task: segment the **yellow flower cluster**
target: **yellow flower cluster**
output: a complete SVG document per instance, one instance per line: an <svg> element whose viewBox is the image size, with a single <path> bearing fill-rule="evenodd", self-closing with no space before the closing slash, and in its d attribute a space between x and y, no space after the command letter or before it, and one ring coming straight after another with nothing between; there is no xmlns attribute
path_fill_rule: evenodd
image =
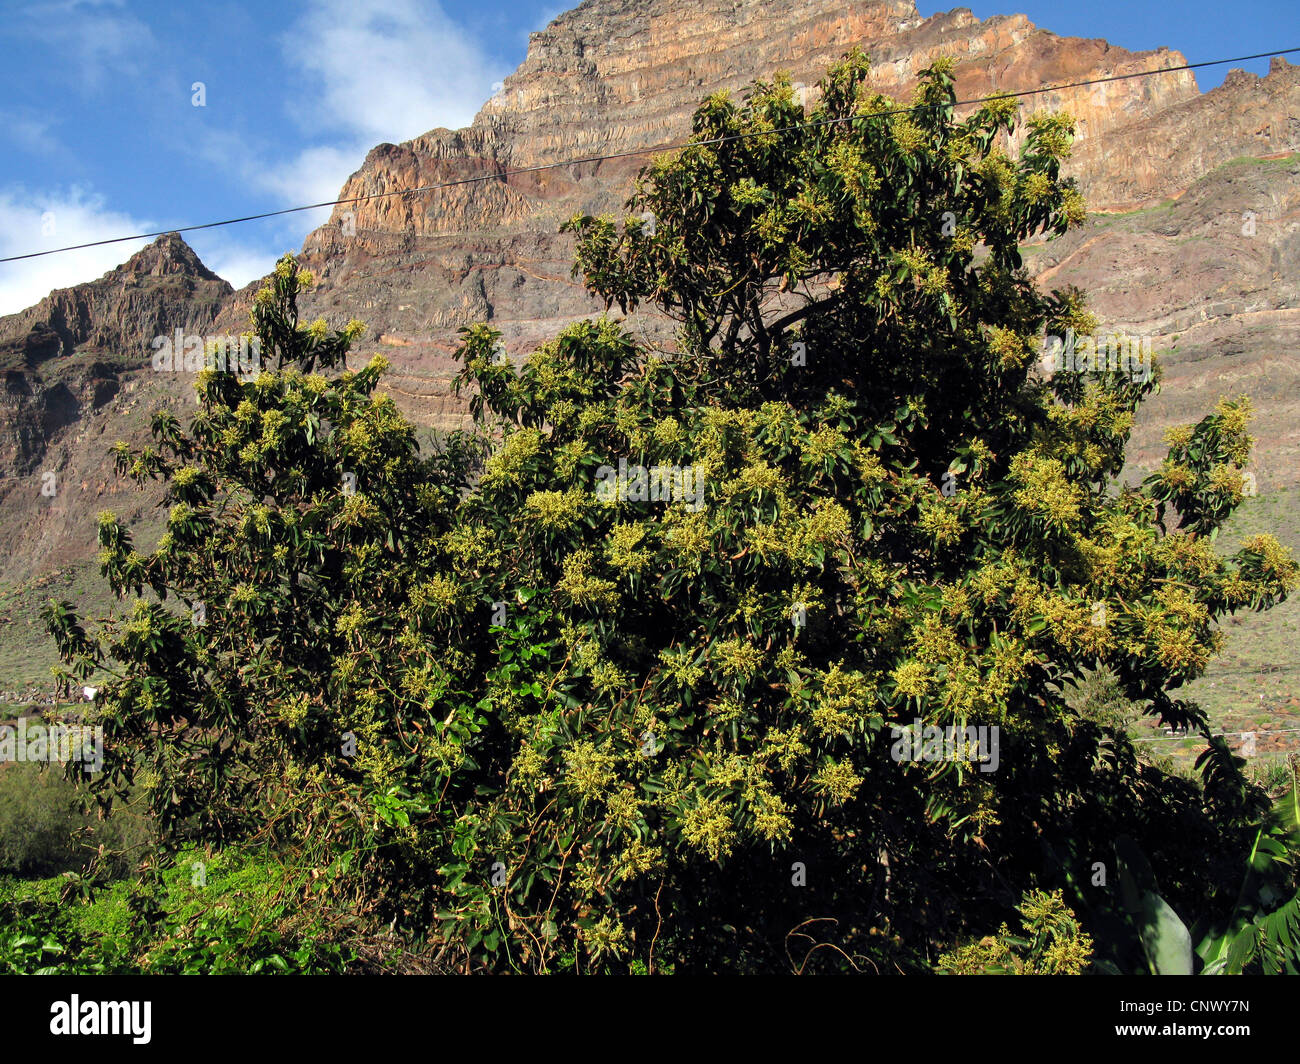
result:
<svg viewBox="0 0 1300 1064"><path fill-rule="evenodd" d="M1244 395L1235 400L1220 399L1215 408L1215 414L1220 420L1220 429L1226 435L1235 435L1243 433L1253 414L1253 409L1250 399Z"/></svg>
<svg viewBox="0 0 1300 1064"><path fill-rule="evenodd" d="M988 331L988 344L990 352L997 358L999 366L1004 370L1021 368L1030 362L1035 356L1031 339L1018 333L1012 329L994 325Z"/></svg>
<svg viewBox="0 0 1300 1064"><path fill-rule="evenodd" d="M806 464L814 466L822 466L828 458L837 457L846 443L844 435L838 429L825 424L812 432L805 435L801 442L802 461Z"/></svg>
<svg viewBox="0 0 1300 1064"><path fill-rule="evenodd" d="M827 795L832 804L841 805L852 799L863 783L863 777L856 772L849 761L831 761L825 765L812 777L813 787Z"/></svg>
<svg viewBox="0 0 1300 1064"><path fill-rule="evenodd" d="M1030 172L1023 177L1022 186L1022 192L1027 202L1036 205L1049 198L1052 191L1052 182L1045 174L1038 172Z"/></svg>
<svg viewBox="0 0 1300 1064"><path fill-rule="evenodd" d="M688 648L677 651L661 651L660 660L664 663L666 675L680 688L693 689L704 674L704 665L694 663L694 654Z"/></svg>
<svg viewBox="0 0 1300 1064"><path fill-rule="evenodd" d="M464 584L451 574L445 573L438 573L429 580L419 585L412 591L410 604L413 610L431 609L437 614L442 614L464 604Z"/></svg>
<svg viewBox="0 0 1300 1064"><path fill-rule="evenodd" d="M626 575L632 575L641 571L649 562L653 556L653 552L647 549L639 549L647 534L647 526L639 523L618 523L611 530L606 542L605 553L610 565Z"/></svg>
<svg viewBox="0 0 1300 1064"><path fill-rule="evenodd" d="M732 816L721 798L700 797L697 803L688 808L682 820L682 834L688 843L706 853L713 861L720 861L731 854L736 837Z"/></svg>
<svg viewBox="0 0 1300 1064"><path fill-rule="evenodd" d="M918 661L908 661L896 668L891 674L898 691L901 695L911 698L924 698L929 692L933 683L932 668Z"/></svg>
<svg viewBox="0 0 1300 1064"><path fill-rule="evenodd" d="M962 528L958 514L952 506L929 503L922 506L917 526L940 548L952 545L960 539Z"/></svg>
<svg viewBox="0 0 1300 1064"><path fill-rule="evenodd" d="M615 770L616 758L612 754L598 750L592 741L577 741L564 752L565 767L564 780L566 785L584 799L600 799L617 779Z"/></svg>
<svg viewBox="0 0 1300 1064"><path fill-rule="evenodd" d="M925 144L926 136L923 130L905 116L896 116L891 123L891 136L901 152L909 154L915 153Z"/></svg>
<svg viewBox="0 0 1300 1064"><path fill-rule="evenodd" d="M845 670L841 661L835 664L820 677L820 690L814 703L811 716L814 729L822 736L841 736L847 734L867 711L875 697L876 687L859 672Z"/></svg>
<svg viewBox="0 0 1300 1064"><path fill-rule="evenodd" d="M1219 493L1230 496L1233 502L1240 502L1243 497L1246 485L1246 481L1243 472L1238 468L1223 464L1216 464L1210 470L1208 476L1208 484L1211 489Z"/></svg>
<svg viewBox="0 0 1300 1064"><path fill-rule="evenodd" d="M594 560L592 550L582 549L574 552L565 559L563 566L563 575L556 585L558 590L569 596L575 605L595 610L612 608L617 603L616 584L593 575Z"/></svg>
<svg viewBox="0 0 1300 1064"><path fill-rule="evenodd" d="M743 681L749 679L762 663L763 653L761 649L741 639L730 639L717 642L711 650L715 666L724 677Z"/></svg>
<svg viewBox="0 0 1300 1064"><path fill-rule="evenodd" d="M1072 653L1102 654L1114 648L1114 639L1109 623L1110 606L1103 615L1090 600L1076 599L1050 592L1039 596L1035 603L1036 611L1043 616L1053 637L1061 647ZM1096 623L1104 617L1106 623Z"/></svg>
<svg viewBox="0 0 1300 1064"><path fill-rule="evenodd" d="M523 482L523 471L528 462L538 455L542 446L543 436L537 429L525 428L512 433L506 438L501 449L487 460L481 481L482 487L493 489L505 486L520 486Z"/></svg>
<svg viewBox="0 0 1300 1064"><path fill-rule="evenodd" d="M588 494L576 487L563 491L537 491L527 496L524 506L526 516L542 529L562 532L571 528L578 522L589 499Z"/></svg>
<svg viewBox="0 0 1300 1064"><path fill-rule="evenodd" d="M1017 503L1052 527L1065 528L1079 521L1082 498L1079 490L1068 482L1062 462L1029 452L1023 452L1012 459L1009 479L1023 486L1014 493Z"/></svg>
<svg viewBox="0 0 1300 1064"><path fill-rule="evenodd" d="M1262 569L1267 576L1280 582L1287 591L1293 590L1297 585L1297 563L1293 560L1290 550L1283 546L1272 534L1258 534L1245 539L1242 544L1242 550L1260 555L1262 562Z"/></svg>

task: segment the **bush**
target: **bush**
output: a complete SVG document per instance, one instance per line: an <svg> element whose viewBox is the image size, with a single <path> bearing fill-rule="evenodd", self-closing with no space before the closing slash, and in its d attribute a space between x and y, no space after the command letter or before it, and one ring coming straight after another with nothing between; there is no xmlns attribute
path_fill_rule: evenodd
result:
<svg viewBox="0 0 1300 1064"><path fill-rule="evenodd" d="M1006 924L1002 925L996 936L988 936L975 943L971 943L941 957L935 970L941 974L1077 975L1087 970L1092 951L1091 938L1083 933L1074 915L1064 903L1060 892L1032 891L1017 908L1021 918L1022 935L1012 937Z"/></svg>
<svg viewBox="0 0 1300 1064"><path fill-rule="evenodd" d="M61 877L41 882L0 882L0 972L15 974L325 974L345 971L356 955L349 943L350 921L345 913L326 913L318 903L320 894L309 871L289 868L254 852L216 854L183 852L167 867L134 884L123 881L93 889Z"/></svg>

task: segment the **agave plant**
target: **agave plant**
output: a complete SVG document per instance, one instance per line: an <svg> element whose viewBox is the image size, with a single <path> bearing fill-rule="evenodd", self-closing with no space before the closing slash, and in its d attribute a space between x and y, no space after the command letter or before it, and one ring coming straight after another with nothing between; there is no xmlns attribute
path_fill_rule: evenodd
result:
<svg viewBox="0 0 1300 1064"><path fill-rule="evenodd" d="M1120 895L1131 926L1138 934L1151 974L1194 975L1194 953L1203 963L1199 974L1241 974L1255 965L1265 974L1300 974L1300 895L1296 875L1300 853L1300 790L1297 786L1297 759L1290 762L1291 782L1285 794L1277 801L1257 829L1239 892L1227 917L1205 916L1190 930L1158 892L1153 872L1142 851L1127 837L1115 842L1120 872Z"/></svg>
<svg viewBox="0 0 1300 1064"><path fill-rule="evenodd" d="M1239 974L1257 958L1264 974L1300 974L1300 890L1296 883L1300 854L1300 791L1297 758L1290 759L1291 784L1257 832L1238 896L1228 921L1216 924L1205 920L1199 926L1197 953L1204 963L1203 974Z"/></svg>

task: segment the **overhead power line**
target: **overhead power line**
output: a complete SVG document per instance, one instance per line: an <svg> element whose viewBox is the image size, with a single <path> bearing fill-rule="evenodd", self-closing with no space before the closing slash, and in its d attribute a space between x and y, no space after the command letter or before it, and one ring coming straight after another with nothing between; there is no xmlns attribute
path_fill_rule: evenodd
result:
<svg viewBox="0 0 1300 1064"><path fill-rule="evenodd" d="M794 124L766 131L734 134L703 140L583 157L456 179L406 190L377 193L298 206L217 221L107 239L0 258L0 263L28 259L116 243L156 237L172 233L184 233L280 216L325 207L357 203L393 196L407 196L459 186L498 180L547 170L673 151L692 146L705 146L858 120L875 119L907 114L929 105L915 105L869 114ZM1038 88L995 93L984 97L955 101L954 106L961 107L1009 98L1018 98L1119 81L1285 55L1300 52L1300 46L1244 56L1176 65L1153 70L1111 75Z"/></svg>

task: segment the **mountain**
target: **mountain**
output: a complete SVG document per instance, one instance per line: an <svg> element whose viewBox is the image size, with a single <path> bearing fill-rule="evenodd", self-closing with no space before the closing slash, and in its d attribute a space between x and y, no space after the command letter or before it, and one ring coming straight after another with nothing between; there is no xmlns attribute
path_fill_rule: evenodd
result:
<svg viewBox="0 0 1300 1064"><path fill-rule="evenodd" d="M302 311L338 324L355 315L369 324L358 354L384 351L394 366L386 385L410 417L426 426L448 429L466 416L448 388L459 327L485 319L503 331L510 352L524 354L568 322L602 309L571 275L572 241L557 229L573 213L620 213L636 173L656 150L685 140L698 101L719 89L741 94L751 79L787 70L814 104L814 84L829 65L856 45L871 55L874 88L906 100L922 69L941 55L954 55L959 100L1001 91L1090 82L1024 97L1024 111L1068 109L1080 133L1068 171L1077 176L1095 214L1084 230L1025 248L1026 262L1045 285L1080 284L1106 325L1151 337L1166 366L1165 388L1143 414L1135 432L1135 464L1155 462L1164 426L1199 416L1223 393L1253 395L1263 427L1256 464L1261 491L1288 491L1300 484L1300 393L1293 351L1300 323L1296 286L1300 163L1300 69L1278 59L1264 78L1238 71L1204 94L1176 50L1133 52L1100 41L1059 37L1015 14L978 20L965 8L922 19L911 0L800 0L784 5L748 0L587 0L531 36L527 57L465 130L435 129L406 143L377 145L340 191L340 199L384 193L383 197L340 207L304 240L301 257L319 278ZM149 498L116 481L103 451L114 439L143 440L150 404L190 402L185 380L150 369L149 343L177 329L201 335L242 332L257 283L233 293L173 234L159 240L98 281L55 292L27 311L1 319L0 479L0 624L24 614L34 583L85 571L95 553L94 512L106 506L147 518ZM651 314L627 323L653 344L666 328ZM53 498L40 495L41 474L53 471L60 489ZM1115 79L1149 69L1170 71L1151 77ZM420 193L428 184L474 181Z"/></svg>
<svg viewBox="0 0 1300 1064"><path fill-rule="evenodd" d="M799 85L812 86L830 64L856 45L870 51L875 88L898 96L909 92L922 69L941 55L957 55L961 96L980 97L996 89L1075 81L1182 64L1177 52L1132 53L1098 41L1070 40L1037 29L1021 15L978 20L964 9L922 20L910 0L859 3L819 0L776 6L752 0L589 0L531 36L527 58L465 130L437 129L402 145L378 145L340 192L340 199L390 192L385 197L336 208L329 222L306 237L302 256L322 281L308 311L337 317L353 311L368 321L373 345L387 353L401 379L392 386L414 417L443 428L459 422L463 411L449 400L445 383L459 327L484 319L501 329L510 352L526 352L572 319L600 309L571 276L572 242L556 230L573 213L618 212L650 150L679 142L689 135L691 113L703 97L721 89L741 93L752 79L787 70ZM1087 136L1101 136L1198 96L1189 72L1045 94L1035 105L1071 108ZM414 188L581 158L643 152L416 194ZM249 287L222 323L236 326L252 295ZM641 323L651 341L663 331L653 321Z"/></svg>
<svg viewBox="0 0 1300 1064"><path fill-rule="evenodd" d="M1134 211L1098 215L1084 228L1027 250L1026 263L1044 288L1075 284L1089 293L1092 306L1109 327L1134 335L1150 336L1164 370L1161 391L1141 408L1130 447L1130 461L1147 469L1159 463L1164 428L1199 420L1222 395L1249 395L1256 407L1254 469L1261 492L1296 487L1300 480L1300 363L1292 354L1300 343L1300 156L1294 153L1271 159L1242 159L1220 166L1161 203Z"/></svg>
<svg viewBox="0 0 1300 1064"><path fill-rule="evenodd" d="M0 582L23 581L51 566L95 553L93 517L98 501L121 490L104 450L130 424L127 435L139 438L148 418L145 400L182 395L180 378L157 379L150 366L152 337L173 335L177 328L188 334L206 334L233 290L230 285L206 268L181 237L169 233L95 281L55 291L29 310L0 318L0 371L5 376L0 398L0 546Z"/></svg>

